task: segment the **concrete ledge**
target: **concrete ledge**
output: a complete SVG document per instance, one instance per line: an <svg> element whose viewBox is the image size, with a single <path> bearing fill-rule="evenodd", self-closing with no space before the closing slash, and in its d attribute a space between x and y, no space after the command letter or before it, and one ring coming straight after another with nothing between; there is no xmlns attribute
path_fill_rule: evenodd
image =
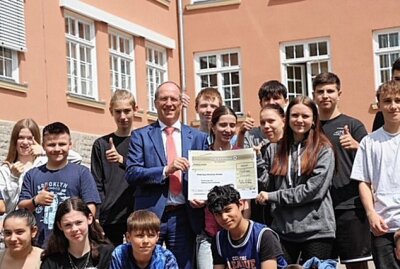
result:
<svg viewBox="0 0 400 269"><path fill-rule="evenodd" d="M4 80L0 80L0 88L4 89L21 93L25 93L25 95L28 91L28 85L26 84L21 84L9 81Z"/></svg>
<svg viewBox="0 0 400 269"><path fill-rule="evenodd" d="M231 5L237 5L241 4L241 0L216 0L214 1L209 1L196 3L188 5L186 5L185 9L189 11L192 10L204 9L209 8L219 7Z"/></svg>
<svg viewBox="0 0 400 269"><path fill-rule="evenodd" d="M67 102L72 104L76 104L84 106L86 106L103 110L105 110L106 106L106 104L104 101L100 101L92 100L92 99L70 93L67 93Z"/></svg>

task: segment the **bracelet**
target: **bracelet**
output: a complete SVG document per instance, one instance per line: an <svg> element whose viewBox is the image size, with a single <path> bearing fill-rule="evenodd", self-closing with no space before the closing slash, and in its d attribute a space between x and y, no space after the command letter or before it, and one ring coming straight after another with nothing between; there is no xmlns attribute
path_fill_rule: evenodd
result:
<svg viewBox="0 0 400 269"><path fill-rule="evenodd" d="M38 205L35 201L35 197L37 196L34 196L31 200L33 205L35 208L39 206Z"/></svg>

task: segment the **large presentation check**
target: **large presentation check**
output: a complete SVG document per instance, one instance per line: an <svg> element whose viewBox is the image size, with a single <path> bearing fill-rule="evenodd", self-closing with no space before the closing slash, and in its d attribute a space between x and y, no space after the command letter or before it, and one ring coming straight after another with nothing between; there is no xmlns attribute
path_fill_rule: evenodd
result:
<svg viewBox="0 0 400 269"><path fill-rule="evenodd" d="M241 149L239 150L213 151L189 151L189 160L190 164L188 184L188 196L189 200L197 199L206 201L209 190L215 186L220 186L228 184L232 184L240 193L242 199L251 199L256 197L258 193L256 162L256 157L253 149Z"/></svg>

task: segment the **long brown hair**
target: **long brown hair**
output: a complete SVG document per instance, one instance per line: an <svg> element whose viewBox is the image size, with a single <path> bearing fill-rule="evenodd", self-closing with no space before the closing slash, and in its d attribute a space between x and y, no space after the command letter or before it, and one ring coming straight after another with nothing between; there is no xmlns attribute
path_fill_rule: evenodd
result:
<svg viewBox="0 0 400 269"><path fill-rule="evenodd" d="M64 232L57 226L61 221L62 217L73 210L82 212L88 219L92 214L88 206L81 199L77 198L70 198L61 203L58 207L56 213L53 228L53 232L49 239L47 247L42 254L42 260L51 255L58 254L66 255L68 251L69 243L68 239L65 237ZM90 243L91 249L91 256L95 264L97 264L99 260L99 253L98 246L104 244L111 244L105 236L101 227L100 224L93 219L92 223L88 226L88 235Z"/></svg>
<svg viewBox="0 0 400 269"><path fill-rule="evenodd" d="M11 136L9 144L9 148L6 159L7 162L12 163L16 162L18 158L18 155L16 147L20 131L25 128L29 129L32 134L34 138L39 144L41 143L40 130L38 125L33 119L29 118L25 119L22 119L15 123L11 133Z"/></svg>
<svg viewBox="0 0 400 269"><path fill-rule="evenodd" d="M311 128L304 139L305 147L304 154L301 160L301 170L303 174L310 175L317 164L319 153L323 147L332 147L332 146L329 140L324 134L320 123L317 106L309 97L303 96L299 96L290 102L286 112L285 124L283 137L280 143L272 165L271 174L275 175L286 176L288 171L288 161L291 147L294 143L294 137L293 130L291 129L289 124L290 120L290 112L293 106L298 104L302 104L310 108L313 114L313 124Z"/></svg>

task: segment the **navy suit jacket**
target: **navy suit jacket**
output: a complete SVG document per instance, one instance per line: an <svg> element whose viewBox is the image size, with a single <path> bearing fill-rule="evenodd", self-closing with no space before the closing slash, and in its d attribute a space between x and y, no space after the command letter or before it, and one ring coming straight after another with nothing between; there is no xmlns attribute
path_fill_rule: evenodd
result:
<svg viewBox="0 0 400 269"><path fill-rule="evenodd" d="M163 169L167 164L167 160L162 139L160 126L158 120L157 122L133 131L131 137L127 161L126 175L126 179L129 184L136 187L135 198L135 210L140 209L147 209L155 213L161 219L167 202L169 186L169 179L163 177ZM180 156L188 158L188 150L208 150L207 134L199 131L186 125L182 124L181 131L182 152ZM200 233L204 224L204 208L196 209L192 208L188 202L188 177L187 173L182 173L182 191L186 201L185 207L193 230L196 234Z"/></svg>

